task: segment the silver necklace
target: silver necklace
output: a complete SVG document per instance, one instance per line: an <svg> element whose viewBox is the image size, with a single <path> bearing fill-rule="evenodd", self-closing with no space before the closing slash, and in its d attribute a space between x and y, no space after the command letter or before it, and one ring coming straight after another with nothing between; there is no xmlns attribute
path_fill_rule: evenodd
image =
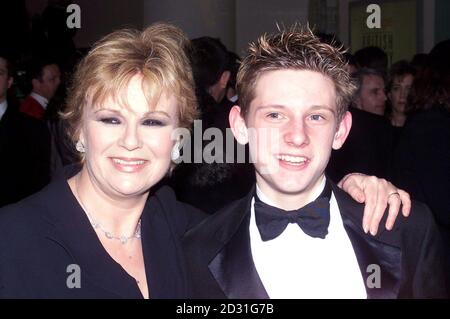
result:
<svg viewBox="0 0 450 319"><path fill-rule="evenodd" d="M88 217L90 223L94 229L96 229L100 230L104 234L106 238L114 240L118 240L120 241L122 245L124 245L130 240L134 238L139 239L141 238L141 217L139 220L135 230L134 234L130 236L120 235L122 236L116 236L109 231L105 230L101 224L101 223L92 218L88 211L85 207L83 203L79 194L77 186L78 186L78 183L76 183L75 188L79 202L82 208L85 212Z"/></svg>
<svg viewBox="0 0 450 319"><path fill-rule="evenodd" d="M136 227L135 232L133 235L129 236L122 235L120 236L116 236L114 235L110 232L104 229L102 225L98 222L92 219L92 217L86 212L89 218L91 225L95 228L93 229L98 229L103 232L106 238L118 240L124 245L130 240L134 238L139 239L141 238L141 220L140 218Z"/></svg>

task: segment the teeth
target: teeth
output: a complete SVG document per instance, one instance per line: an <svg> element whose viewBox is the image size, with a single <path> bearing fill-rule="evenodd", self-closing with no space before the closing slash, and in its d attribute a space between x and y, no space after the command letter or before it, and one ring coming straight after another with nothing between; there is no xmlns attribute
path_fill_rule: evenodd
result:
<svg viewBox="0 0 450 319"><path fill-rule="evenodd" d="M142 160L140 161L127 161L119 159L114 158L113 161L116 163L124 165L141 165L145 163L146 162Z"/></svg>
<svg viewBox="0 0 450 319"><path fill-rule="evenodd" d="M304 157L301 157L285 155L279 155L276 157L280 160L281 160L293 163L302 163L307 161L308 160Z"/></svg>

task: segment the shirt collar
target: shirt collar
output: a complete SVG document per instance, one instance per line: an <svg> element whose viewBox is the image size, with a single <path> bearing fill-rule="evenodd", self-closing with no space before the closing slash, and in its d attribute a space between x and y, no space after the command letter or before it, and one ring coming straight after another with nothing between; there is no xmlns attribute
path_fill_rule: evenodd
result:
<svg viewBox="0 0 450 319"><path fill-rule="evenodd" d="M277 207L273 201L265 194L263 192L259 187L257 183L256 185L256 194L260 200L266 204L271 205L269 206ZM311 202L312 201L319 197L319 196L322 192L324 190L326 181L326 177L324 177L321 182L319 186L314 190Z"/></svg>
<svg viewBox="0 0 450 319"><path fill-rule="evenodd" d="M44 109L46 109L49 101L44 97L35 92L31 92L30 96L34 98Z"/></svg>
<svg viewBox="0 0 450 319"><path fill-rule="evenodd" d="M8 106L8 105L6 98L4 101L0 103L0 120L1 120L6 111L6 110Z"/></svg>

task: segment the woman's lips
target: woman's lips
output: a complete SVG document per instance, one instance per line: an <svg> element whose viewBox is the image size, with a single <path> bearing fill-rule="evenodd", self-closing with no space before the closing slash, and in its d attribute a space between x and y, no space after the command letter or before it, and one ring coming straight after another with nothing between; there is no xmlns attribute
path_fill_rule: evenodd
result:
<svg viewBox="0 0 450 319"><path fill-rule="evenodd" d="M139 171L143 169L143 168L147 163L148 161L143 159L135 158L134 158L113 157L111 160L113 164L114 167L118 170L122 172L130 173L134 173Z"/></svg>

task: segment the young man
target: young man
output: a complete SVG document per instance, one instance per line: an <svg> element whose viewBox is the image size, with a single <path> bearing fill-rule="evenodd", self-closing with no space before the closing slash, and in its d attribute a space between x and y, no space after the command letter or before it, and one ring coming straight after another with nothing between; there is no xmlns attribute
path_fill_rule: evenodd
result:
<svg viewBox="0 0 450 319"><path fill-rule="evenodd" d="M230 113L230 124L239 143L248 143L256 172L256 187L248 196L211 216L187 233L184 240L188 268L192 277L192 297L198 298L354 298L441 297L445 295L440 262L440 241L429 211L424 205L416 203L408 220L399 216L395 230L388 232L384 228L373 238L362 229L363 206L338 189L324 174L332 149L340 148L348 135L352 120L347 108L354 90L348 75L341 52L332 46L322 43L308 30L304 31L294 29L269 36L264 36L252 46L240 69L237 83L240 107L235 106Z"/></svg>

